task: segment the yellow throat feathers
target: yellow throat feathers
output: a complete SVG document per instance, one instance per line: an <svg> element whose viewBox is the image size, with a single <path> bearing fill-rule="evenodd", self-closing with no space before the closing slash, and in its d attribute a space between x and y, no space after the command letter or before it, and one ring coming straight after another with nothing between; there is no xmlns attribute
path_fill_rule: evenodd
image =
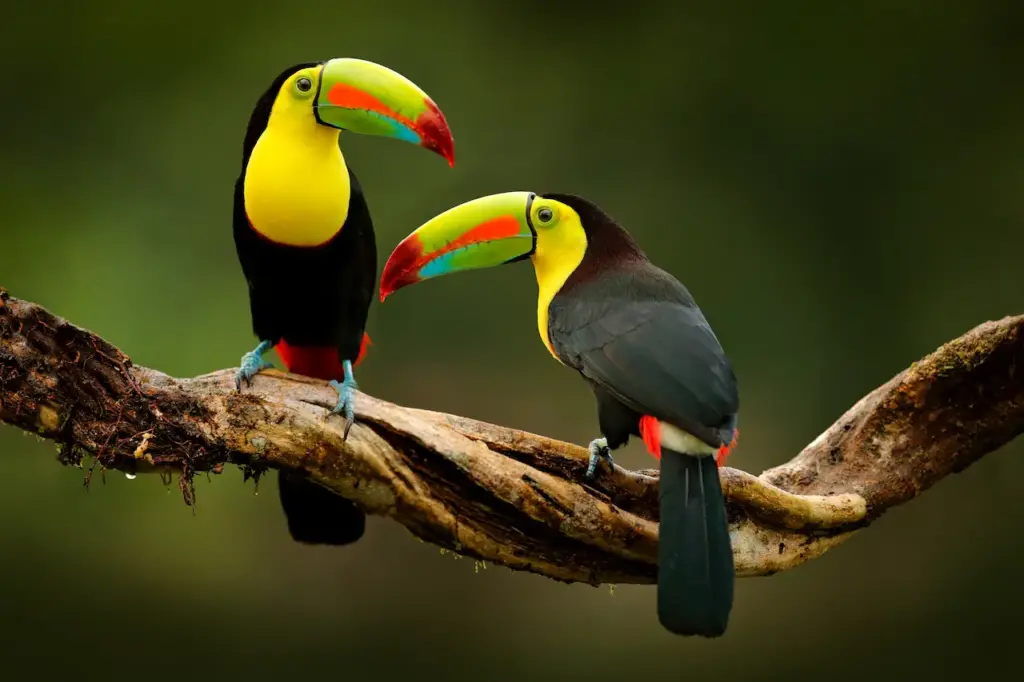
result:
<svg viewBox="0 0 1024 682"><path fill-rule="evenodd" d="M550 343L549 334L549 308L552 301L572 273L581 263L587 247L587 238L579 217L574 210L558 202L546 202L546 204L557 203L559 218L557 224L549 228L538 227L536 250L531 258L538 283L538 331L543 343L555 359L561 362Z"/></svg>
<svg viewBox="0 0 1024 682"><path fill-rule="evenodd" d="M339 130L317 123L309 101L299 100L291 96L291 79L282 86L273 106L267 127L256 143L246 168L244 183L244 200L246 212L253 229L271 241L290 246L313 247L324 244L340 231L347 217L351 191L347 166L338 145Z"/></svg>

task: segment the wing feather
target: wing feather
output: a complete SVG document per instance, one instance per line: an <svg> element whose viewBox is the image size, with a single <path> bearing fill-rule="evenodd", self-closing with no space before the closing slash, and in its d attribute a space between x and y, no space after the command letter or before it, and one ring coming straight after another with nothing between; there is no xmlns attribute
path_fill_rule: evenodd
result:
<svg viewBox="0 0 1024 682"><path fill-rule="evenodd" d="M738 408L738 390L734 372L709 324L680 283L671 295L666 295L664 275L645 287L642 279L631 273L625 282L621 276L601 283L600 287L576 292L552 303L549 336L560 358L631 409L678 426L716 447L729 437Z"/></svg>

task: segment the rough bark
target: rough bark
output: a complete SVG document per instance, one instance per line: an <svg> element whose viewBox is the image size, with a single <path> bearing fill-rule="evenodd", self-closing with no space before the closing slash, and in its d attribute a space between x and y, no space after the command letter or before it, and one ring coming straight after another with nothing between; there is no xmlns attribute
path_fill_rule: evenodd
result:
<svg viewBox="0 0 1024 682"><path fill-rule="evenodd" d="M104 468L137 473L176 472L186 504L194 504L193 475L235 463L254 476L269 468L300 471L372 513L393 518L422 539L466 555L561 580L591 583L652 583L656 578L657 471L629 472L616 466L591 484L583 479L588 453L583 447L459 416L402 407L359 393L357 422L344 442L342 419L326 416L336 394L322 382L272 370L259 374L252 387L236 393L231 369L182 380L137 365L108 342L0 289L0 420L58 442L61 462L81 466L87 456ZM821 555L895 506L914 498L948 475L961 470L1024 432L1024 315L985 323L943 346L865 396L791 461L757 476L727 467L720 469L729 510L737 568L740 576L770 575Z"/></svg>

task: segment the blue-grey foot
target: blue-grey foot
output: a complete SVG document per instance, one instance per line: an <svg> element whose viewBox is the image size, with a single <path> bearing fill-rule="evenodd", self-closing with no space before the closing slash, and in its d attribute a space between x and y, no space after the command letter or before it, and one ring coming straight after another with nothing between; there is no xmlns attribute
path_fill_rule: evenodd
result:
<svg viewBox="0 0 1024 682"><path fill-rule="evenodd" d="M353 375L352 364L351 360L345 360L343 364L344 372L344 378L342 382L333 380L329 383L338 393L338 400L331 412L337 415L345 414L346 423L342 440L346 440L350 429L355 422L354 399L354 392L358 385Z"/></svg>
<svg viewBox="0 0 1024 682"><path fill-rule="evenodd" d="M248 386L251 386L252 378L262 370L272 367L272 363L263 358L264 354L270 350L273 344L269 341L261 341L259 345L253 350L243 355L240 361L240 367L235 376L235 380L236 390L241 390L241 386L243 382Z"/></svg>
<svg viewBox="0 0 1024 682"><path fill-rule="evenodd" d="M586 473L586 478L591 479L595 478L598 463L600 459L605 459L611 467L614 463L613 458L611 454L611 450L607 444L607 438L599 438L592 441L589 446L590 455L588 466Z"/></svg>

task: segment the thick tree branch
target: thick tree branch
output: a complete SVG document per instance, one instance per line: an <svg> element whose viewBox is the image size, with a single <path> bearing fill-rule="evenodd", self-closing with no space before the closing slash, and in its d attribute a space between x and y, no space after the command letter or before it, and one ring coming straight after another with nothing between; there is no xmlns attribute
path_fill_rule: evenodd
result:
<svg viewBox="0 0 1024 682"><path fill-rule="evenodd" d="M0 288L0 420L58 442L63 462L78 465L87 454L103 467L131 471L176 471L187 503L193 504L192 475L235 463L256 474L267 468L303 471L319 483L357 502L369 513L392 517L423 539L470 556L562 580L591 583L650 583L656 576L657 472L607 471L594 485L583 482L588 453L582 447L458 416L401 407L360 393L356 425L343 443L341 419L326 416L335 394L324 383L271 370L258 376L252 389L234 392L232 369L190 379L174 379L154 370L137 367L114 346L36 306L10 297ZM1024 315L986 323L950 342L864 397L792 461L756 476L726 467L721 472L729 508L738 573L744 576L767 575L817 557L886 512L1015 438L1024 428Z"/></svg>

